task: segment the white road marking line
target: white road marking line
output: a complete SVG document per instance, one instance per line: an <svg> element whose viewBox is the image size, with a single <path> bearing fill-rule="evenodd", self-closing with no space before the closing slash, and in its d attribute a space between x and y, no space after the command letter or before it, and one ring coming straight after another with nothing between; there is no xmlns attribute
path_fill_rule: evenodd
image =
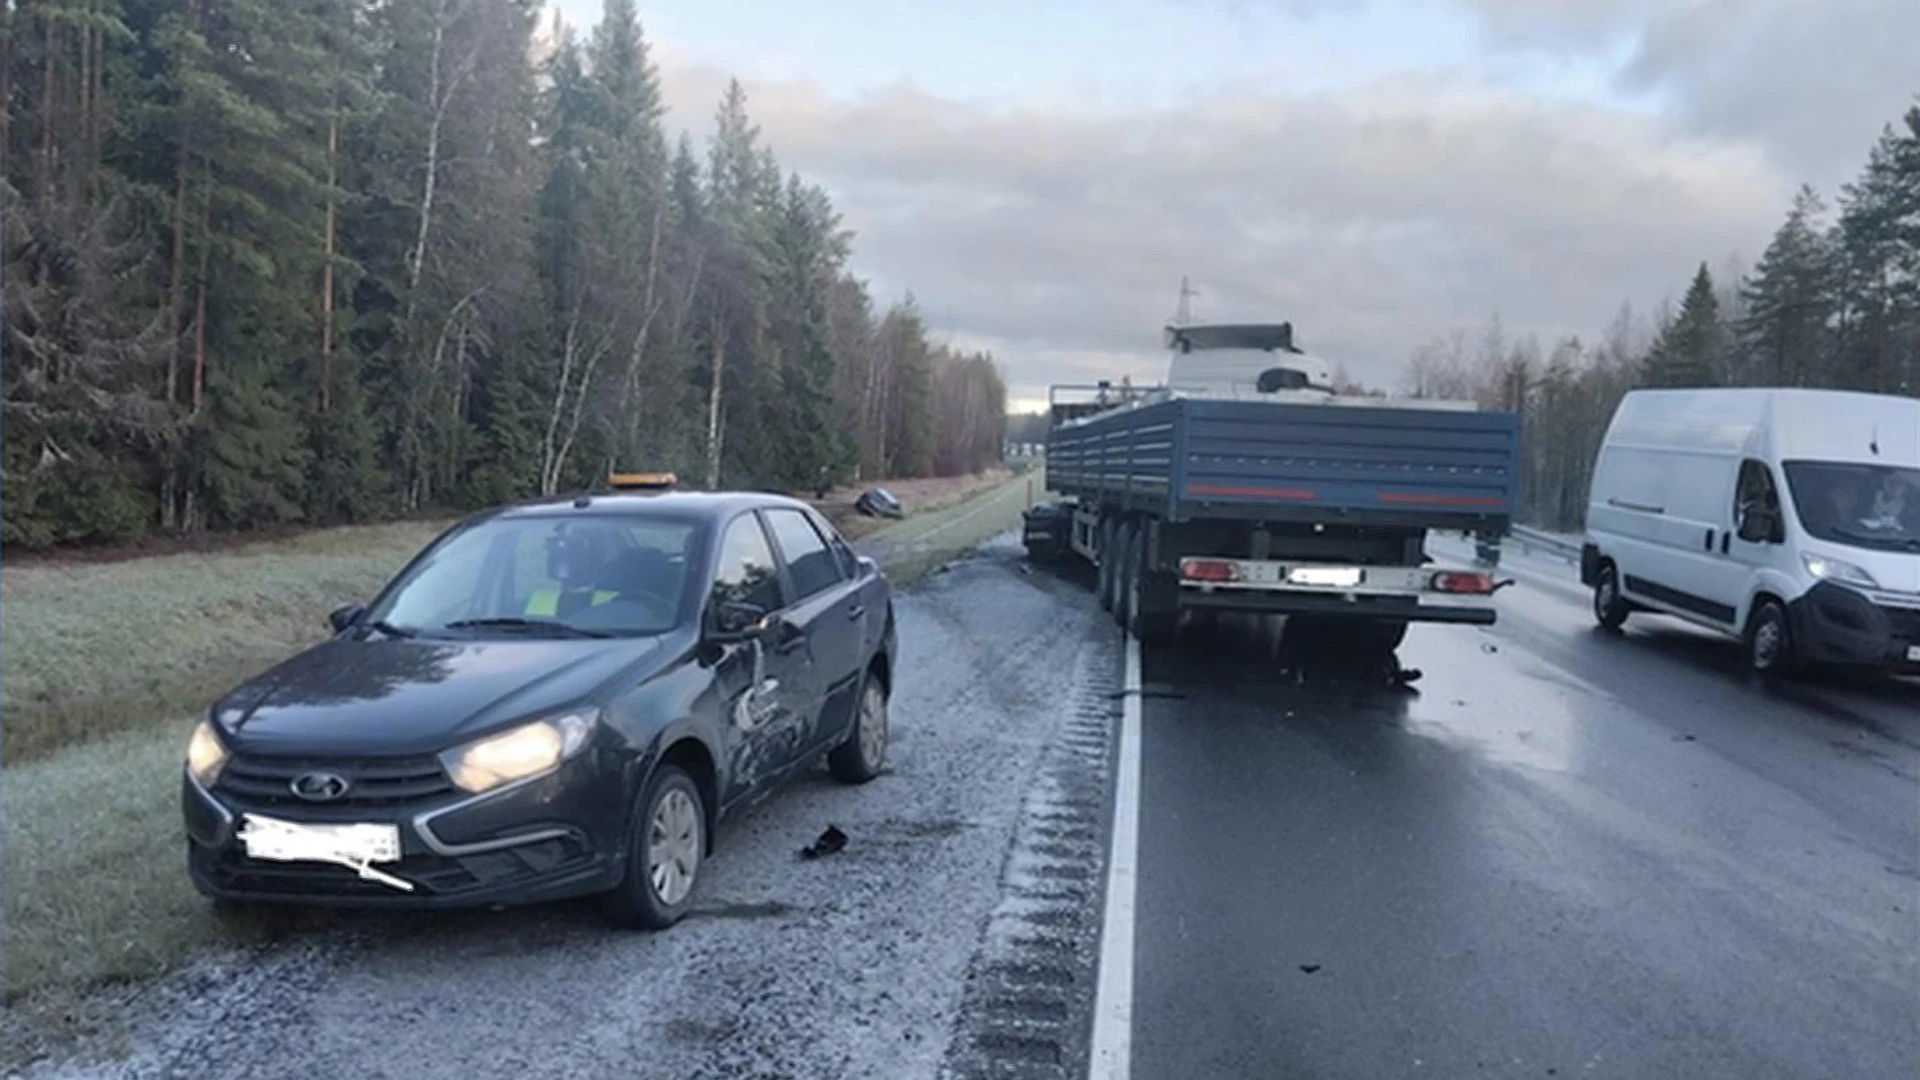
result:
<svg viewBox="0 0 1920 1080"><path fill-rule="evenodd" d="M1093 1022L1090 1076L1094 1080L1128 1080L1131 1064L1134 928L1140 777L1141 705L1140 641L1129 634L1126 643L1125 672L1112 830Z"/></svg>

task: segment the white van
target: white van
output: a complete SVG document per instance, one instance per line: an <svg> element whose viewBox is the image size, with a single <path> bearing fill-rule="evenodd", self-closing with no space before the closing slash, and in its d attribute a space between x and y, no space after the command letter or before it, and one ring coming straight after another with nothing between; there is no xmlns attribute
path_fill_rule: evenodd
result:
<svg viewBox="0 0 1920 1080"><path fill-rule="evenodd" d="M1743 640L1752 667L1774 673L1804 664L1845 665L1920 674L1920 399L1837 391L1760 389L1630 391L1615 412L1596 463L1581 561L1582 583L1592 587L1595 616L1603 627L1616 629L1637 610L1666 613Z"/></svg>

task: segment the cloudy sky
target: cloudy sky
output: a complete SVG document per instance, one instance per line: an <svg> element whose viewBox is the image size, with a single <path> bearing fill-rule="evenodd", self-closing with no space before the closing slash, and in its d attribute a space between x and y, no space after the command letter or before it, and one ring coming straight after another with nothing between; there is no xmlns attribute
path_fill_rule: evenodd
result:
<svg viewBox="0 0 1920 1080"><path fill-rule="evenodd" d="M743 80L751 112L783 163L830 189L855 233L855 268L886 299L910 289L942 337L998 355L1016 399L1044 398L1047 383L1164 372L1157 336L1189 274L1199 318L1291 319L1303 345L1376 384L1392 385L1412 348L1439 333L1480 327L1497 311L1511 332L1594 334L1626 300L1645 311L1680 291L1699 259L1756 258L1801 181L1830 194L1857 172L1878 132L1920 93L1920 1L1906 0L940 0L641 0L675 127L702 136L728 77ZM552 0L577 28L596 21L601 0Z"/></svg>

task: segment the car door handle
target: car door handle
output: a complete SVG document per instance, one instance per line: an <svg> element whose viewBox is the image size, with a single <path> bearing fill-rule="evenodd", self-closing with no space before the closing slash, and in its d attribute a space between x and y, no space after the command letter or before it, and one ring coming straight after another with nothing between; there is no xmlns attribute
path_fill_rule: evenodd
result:
<svg viewBox="0 0 1920 1080"><path fill-rule="evenodd" d="M803 647L807 640L804 634L796 634L791 637L777 642L772 647L771 651L777 655L783 655L791 653Z"/></svg>
<svg viewBox="0 0 1920 1080"><path fill-rule="evenodd" d="M864 604L856 603L848 609L848 616L849 620L857 620L864 616L866 609Z"/></svg>

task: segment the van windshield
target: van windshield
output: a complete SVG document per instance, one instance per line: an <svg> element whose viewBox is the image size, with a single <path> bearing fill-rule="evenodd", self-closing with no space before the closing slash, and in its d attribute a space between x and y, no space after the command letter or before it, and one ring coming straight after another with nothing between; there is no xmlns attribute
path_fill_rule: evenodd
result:
<svg viewBox="0 0 1920 1080"><path fill-rule="evenodd" d="M1920 469L1849 463L1801 461L1782 464L1802 526L1810 535L1823 540L1872 549L1920 552Z"/></svg>

